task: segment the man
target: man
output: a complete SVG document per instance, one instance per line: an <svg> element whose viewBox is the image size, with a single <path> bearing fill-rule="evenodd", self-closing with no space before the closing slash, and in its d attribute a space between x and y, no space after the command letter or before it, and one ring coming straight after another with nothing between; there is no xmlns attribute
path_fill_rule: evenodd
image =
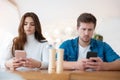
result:
<svg viewBox="0 0 120 80"><path fill-rule="evenodd" d="M89 69L87 68L93 69L97 71L110 70L120 70L120 56L115 52L114 51L107 43L93 39L92 38L96 25L96 21L97 21L95 17L95 16L90 13L84 13L80 15L77 20L77 30L79 34L79 37L78 37L74 39L68 40L64 42L60 45L61 46L59 47L64 49L64 60L63 65L64 69L73 69L84 70ZM89 51L93 52L97 52L98 57L92 57L88 59L86 59L87 52L89 52ZM93 60L95 61L97 62L93 62Z"/></svg>

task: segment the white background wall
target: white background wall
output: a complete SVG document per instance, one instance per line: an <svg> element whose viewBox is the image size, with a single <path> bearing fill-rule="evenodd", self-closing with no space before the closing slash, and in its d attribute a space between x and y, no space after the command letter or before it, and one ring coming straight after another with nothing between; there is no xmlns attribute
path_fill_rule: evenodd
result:
<svg viewBox="0 0 120 80"><path fill-rule="evenodd" d="M120 41L120 35L119 37L120 31L119 32L120 22L120 0L0 0L0 31L3 31L1 33L8 36L8 34L13 36L17 35L17 30L20 18L24 13L29 11L31 12L35 12L39 17L42 27L43 33L48 40L48 41L52 43L55 42L59 43L64 40L75 36L76 34L76 20L79 15L84 12L89 12L95 15L97 19L97 22L96 33L98 33L104 36L104 41L105 41L111 45L114 50L120 54L120 45L119 47ZM6 33L7 31L7 35Z"/></svg>

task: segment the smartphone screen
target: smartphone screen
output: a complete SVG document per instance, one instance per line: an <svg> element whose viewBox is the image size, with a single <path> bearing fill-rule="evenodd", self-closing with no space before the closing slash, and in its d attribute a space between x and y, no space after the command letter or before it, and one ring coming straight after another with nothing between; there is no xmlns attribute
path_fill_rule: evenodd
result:
<svg viewBox="0 0 120 80"><path fill-rule="evenodd" d="M26 58L26 52L23 50L15 50L15 57L18 58Z"/></svg>
<svg viewBox="0 0 120 80"><path fill-rule="evenodd" d="M87 52L87 54L86 58L89 59L91 57L97 57L97 52ZM96 62L95 60L94 62Z"/></svg>

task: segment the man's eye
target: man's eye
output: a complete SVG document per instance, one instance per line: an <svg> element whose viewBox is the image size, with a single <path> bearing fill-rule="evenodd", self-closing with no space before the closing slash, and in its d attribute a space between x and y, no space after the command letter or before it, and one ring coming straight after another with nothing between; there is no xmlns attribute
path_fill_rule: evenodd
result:
<svg viewBox="0 0 120 80"><path fill-rule="evenodd" d="M87 29L82 29L84 31Z"/></svg>
<svg viewBox="0 0 120 80"><path fill-rule="evenodd" d="M93 31L93 29L89 29L89 31Z"/></svg>

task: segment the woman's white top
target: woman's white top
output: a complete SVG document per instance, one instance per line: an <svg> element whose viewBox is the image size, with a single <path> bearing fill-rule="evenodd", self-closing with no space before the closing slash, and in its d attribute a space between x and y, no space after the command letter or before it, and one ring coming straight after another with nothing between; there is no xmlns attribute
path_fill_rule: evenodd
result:
<svg viewBox="0 0 120 80"><path fill-rule="evenodd" d="M28 36L27 37L27 42L24 47L24 51L26 52L27 56L27 58L31 58L41 62L41 67L39 68L48 68L49 58L49 53L48 46L49 46L48 42L45 42L41 43L36 40L34 36L35 35L30 35ZM5 61L13 58L11 51L12 44L10 44L10 47L9 45L7 49L6 47L7 52L5 51L7 53L2 53L6 56L5 57L3 61L4 64L5 62ZM19 67L18 71L20 69ZM23 68L22 66L21 69Z"/></svg>
<svg viewBox="0 0 120 80"><path fill-rule="evenodd" d="M47 68L48 67L49 57L48 43L49 42L45 42L41 43L36 40L34 36L35 35L31 35L27 36L27 43L25 45L24 50L25 50L27 54L27 58L32 58L41 62L42 64L41 68Z"/></svg>

